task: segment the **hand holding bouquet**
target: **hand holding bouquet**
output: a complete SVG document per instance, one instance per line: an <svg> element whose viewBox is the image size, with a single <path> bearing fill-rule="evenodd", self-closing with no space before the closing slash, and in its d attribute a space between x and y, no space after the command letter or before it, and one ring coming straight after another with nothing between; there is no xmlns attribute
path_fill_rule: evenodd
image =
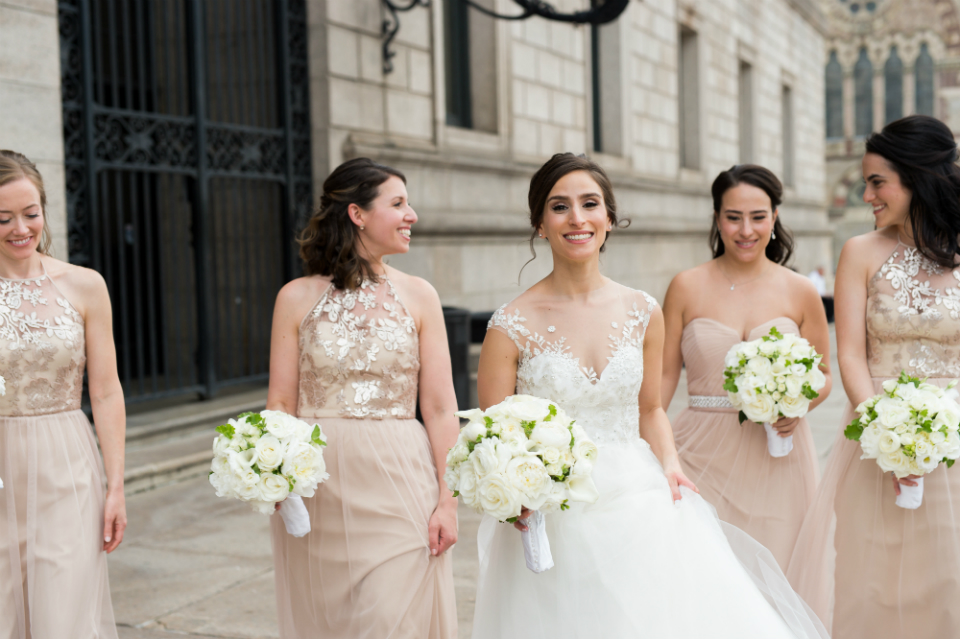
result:
<svg viewBox="0 0 960 639"><path fill-rule="evenodd" d="M725 357L724 386L732 405L739 410L739 419L741 424L748 419L764 426L767 434L768 450L773 457L786 456L793 447L792 436L781 438L772 426L780 417L799 418L807 414L811 401L819 396L818 391L825 386L825 377L820 370L821 357L806 339L790 333L783 335L774 326L768 334L759 339L734 345Z"/></svg>
<svg viewBox="0 0 960 639"><path fill-rule="evenodd" d="M231 497L250 503L253 509L264 514L272 514L277 503L283 501L280 511L288 532L299 537L310 532L309 518L300 497L312 497L318 484L328 478L321 448L326 445L319 423L312 425L282 412L266 410L259 413L246 412L216 429L219 434L213 444L214 455L209 478L219 497Z"/></svg>
<svg viewBox="0 0 960 639"><path fill-rule="evenodd" d="M527 521L528 531L522 532L527 566L535 572L542 572L553 566L543 522L543 514L567 509L572 501L594 503L599 496L591 476L598 453L598 447L588 439L583 428L575 424L554 402L528 395L515 395L484 411L477 409L456 413L469 421L461 430L456 444L448 453L445 480L450 489L475 511L488 514L503 522L516 522L523 507L536 511Z"/></svg>
<svg viewBox="0 0 960 639"><path fill-rule="evenodd" d="M954 380L944 389L901 372L900 378L883 382L883 392L865 401L855 409L859 415L844 431L846 438L860 442L863 453L860 459L875 459L883 472L893 472L898 479L911 475L920 476L916 486L901 485L896 505L910 509L918 508L922 504L923 475L932 472L941 462L951 467L960 454L960 406Z"/></svg>

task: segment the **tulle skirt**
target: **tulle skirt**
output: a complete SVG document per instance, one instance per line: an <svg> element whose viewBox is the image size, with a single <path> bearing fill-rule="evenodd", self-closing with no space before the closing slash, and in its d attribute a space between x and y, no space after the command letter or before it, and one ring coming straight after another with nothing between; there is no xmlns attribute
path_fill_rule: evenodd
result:
<svg viewBox="0 0 960 639"><path fill-rule="evenodd" d="M451 550L439 557L430 556L428 523L440 497L436 471L425 429L417 420L372 420L321 418L328 445L323 452L330 478L318 487L315 497L303 499L310 516L312 532L300 539L287 535L280 517L273 517L272 529L280 637L286 639L324 638L375 639L397 638L452 639L457 633Z"/></svg>
<svg viewBox="0 0 960 639"><path fill-rule="evenodd" d="M860 444L843 437L843 428L857 416L848 404L816 498L804 522L788 572L792 584L828 625L832 622L833 635L839 639L863 639L879 637L908 637L912 639L940 639L960 634L960 471L960 466L949 469L942 465L924 477L923 503L916 511L897 507L891 475L882 473L875 460L861 460ZM884 379L874 378L875 392L879 393ZM944 386L948 380L929 380Z"/></svg>
<svg viewBox="0 0 960 639"><path fill-rule="evenodd" d="M511 526L485 517L479 532L480 574L474 618L473 639L514 638L537 639L614 637L618 639L647 638L665 639L826 638L826 631L809 609L792 591L771 553L743 532L719 521L713 508L699 496L683 488L683 499L675 506L659 462L645 443L602 447L594 475L601 498L593 505L574 504L570 510L545 516L555 567L538 575L525 567L520 533Z"/></svg>
<svg viewBox="0 0 960 639"><path fill-rule="evenodd" d="M5 486L0 491L0 639L115 639L117 635L110 596L106 555L102 549L105 477L90 423L81 410L46 415L22 417L0 417L0 478Z"/></svg>
<svg viewBox="0 0 960 639"><path fill-rule="evenodd" d="M783 570L787 569L804 517L814 498L819 474L814 442L807 420L802 418L793 435L794 448L786 457L774 458L768 453L766 432L763 427L748 421L740 426L736 412L688 408L679 415L672 426L683 470L699 489L702 497L716 508L719 519L738 527L770 550Z"/></svg>

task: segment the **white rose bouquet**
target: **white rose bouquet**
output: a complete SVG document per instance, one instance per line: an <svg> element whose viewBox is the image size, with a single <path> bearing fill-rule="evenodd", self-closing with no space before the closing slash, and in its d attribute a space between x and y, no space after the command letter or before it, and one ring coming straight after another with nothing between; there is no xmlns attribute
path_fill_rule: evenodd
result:
<svg viewBox="0 0 960 639"><path fill-rule="evenodd" d="M790 333L783 335L774 326L768 334L757 340L740 343L731 348L725 359L724 386L732 405L739 410L739 419L741 424L748 419L764 426L767 434L768 450L773 457L784 457L793 447L792 436L781 438L771 424L781 417L794 418L802 417L808 412L810 402L818 396L826 381L820 367L822 357L805 339Z"/></svg>
<svg viewBox="0 0 960 639"><path fill-rule="evenodd" d="M477 409L456 413L469 421L461 430L456 444L447 455L446 485L469 506L479 512L488 514L503 522L516 522L523 506L535 512L526 521L528 530L522 533L527 566L535 572L542 572L553 566L542 514L566 510L573 501L594 503L599 496L591 475L599 450L582 429L551 401L528 395L515 395L484 411Z"/></svg>
<svg viewBox="0 0 960 639"><path fill-rule="evenodd" d="M213 459L209 479L219 497L230 497L249 502L253 509L264 514L273 514L276 503L283 501L280 511L288 533L300 537L310 532L309 518L301 497L313 497L318 484L329 478L321 450L326 444L319 424L311 425L283 412L266 410L259 413L246 412L215 429L219 434L213 443Z"/></svg>
<svg viewBox="0 0 960 639"><path fill-rule="evenodd" d="M883 392L865 401L855 409L859 415L844 431L846 438L860 442L863 453L860 459L875 459L883 472L893 472L898 479L911 475L919 476L916 486L901 485L896 502L898 506L914 510L922 504L923 475L932 472L941 462L951 467L960 454L960 407L955 379L944 389L901 372L900 378L883 381Z"/></svg>

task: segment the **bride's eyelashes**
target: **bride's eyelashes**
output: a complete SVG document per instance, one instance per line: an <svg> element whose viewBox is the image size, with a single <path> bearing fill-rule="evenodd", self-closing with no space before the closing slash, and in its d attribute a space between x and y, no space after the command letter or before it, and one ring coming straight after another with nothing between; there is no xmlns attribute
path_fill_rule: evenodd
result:
<svg viewBox="0 0 960 639"><path fill-rule="evenodd" d="M569 206L565 203L557 203L551 206L551 211L556 212L563 212L569 209ZM599 202L593 200L589 200L583 203L583 209L591 210L599 206Z"/></svg>

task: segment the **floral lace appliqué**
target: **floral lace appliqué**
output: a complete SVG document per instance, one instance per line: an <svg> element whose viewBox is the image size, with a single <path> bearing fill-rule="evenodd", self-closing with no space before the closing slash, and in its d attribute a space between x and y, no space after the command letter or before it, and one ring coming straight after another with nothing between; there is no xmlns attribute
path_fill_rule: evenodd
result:
<svg viewBox="0 0 960 639"><path fill-rule="evenodd" d="M878 275L888 281L895 291L894 296L899 304L898 311L903 315L919 315L925 318L937 320L942 318L941 308L946 311L952 319L960 319L960 287L948 287L943 290L931 286L929 279L921 282L918 278L921 269L929 276L942 275L944 269L925 257L916 248L904 247L903 259L897 263L898 251L894 252L881 268ZM956 269L951 273L960 286L960 273Z"/></svg>
<svg viewBox="0 0 960 639"><path fill-rule="evenodd" d="M299 408L302 414L333 408L343 417L384 419L389 418L410 418L414 417L419 367L419 346L415 323L401 302L392 283L385 278L382 282L365 281L357 290L349 291L330 288L307 317L301 327L300 342L301 355Z"/></svg>

